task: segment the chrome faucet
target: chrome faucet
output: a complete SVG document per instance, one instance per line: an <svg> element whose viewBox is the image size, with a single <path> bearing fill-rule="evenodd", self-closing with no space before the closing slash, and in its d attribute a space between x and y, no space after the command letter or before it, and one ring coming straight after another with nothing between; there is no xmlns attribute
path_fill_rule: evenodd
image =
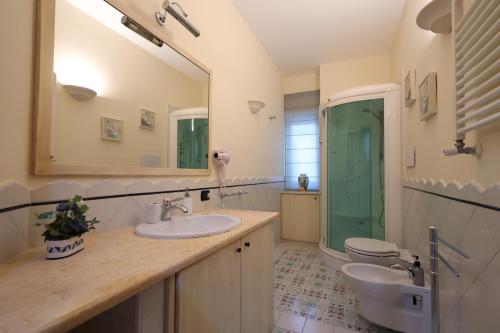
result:
<svg viewBox="0 0 500 333"><path fill-rule="evenodd" d="M164 221L171 221L172 217L172 210L174 209L178 209L182 211L184 213L188 213L188 210L184 205L180 204L172 204L172 202L182 201L185 197L180 197L173 199L167 198L163 199L162 209L161 220Z"/></svg>
<svg viewBox="0 0 500 333"><path fill-rule="evenodd" d="M408 272L410 280L411 279L413 279L415 275L414 271L413 270L413 265L410 263L406 266L399 264L394 264L389 267L392 269L406 271Z"/></svg>

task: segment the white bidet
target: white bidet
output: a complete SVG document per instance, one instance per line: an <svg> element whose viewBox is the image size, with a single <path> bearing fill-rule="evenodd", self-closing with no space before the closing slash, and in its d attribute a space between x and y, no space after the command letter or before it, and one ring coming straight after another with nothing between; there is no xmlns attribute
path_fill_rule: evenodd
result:
<svg viewBox="0 0 500 333"><path fill-rule="evenodd" d="M359 311L363 317L377 324L396 330L408 333L431 333L431 293L428 283L423 287L415 286L409 277L407 272L394 270L384 266L362 263L350 263L342 266L342 271L350 288L357 294L360 306Z"/></svg>

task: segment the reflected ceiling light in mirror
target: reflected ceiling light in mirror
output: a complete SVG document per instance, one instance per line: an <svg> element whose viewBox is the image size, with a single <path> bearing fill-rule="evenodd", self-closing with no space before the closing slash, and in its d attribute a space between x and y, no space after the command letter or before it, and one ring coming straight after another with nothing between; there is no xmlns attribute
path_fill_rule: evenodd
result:
<svg viewBox="0 0 500 333"><path fill-rule="evenodd" d="M71 96L80 101L87 100L98 95L103 95L103 79L97 70L86 61L82 59L67 57L56 57L54 65L54 71L57 77L57 81L67 89Z"/></svg>
<svg viewBox="0 0 500 333"><path fill-rule="evenodd" d="M74 99L80 101L87 101L95 97L97 94L94 90L85 87L72 85L63 85L63 86Z"/></svg>

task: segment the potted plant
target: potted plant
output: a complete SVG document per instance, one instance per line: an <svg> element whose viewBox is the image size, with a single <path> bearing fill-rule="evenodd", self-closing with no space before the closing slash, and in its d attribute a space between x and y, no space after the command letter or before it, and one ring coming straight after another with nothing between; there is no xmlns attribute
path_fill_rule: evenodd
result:
<svg viewBox="0 0 500 333"><path fill-rule="evenodd" d="M47 245L46 259L58 259L70 256L84 249L84 240L81 236L94 228L94 224L100 222L95 218L87 220L86 214L89 208L82 199L82 196L75 196L74 198L58 204L55 210L36 214L39 221L35 224L38 226L44 225L45 230L42 234Z"/></svg>

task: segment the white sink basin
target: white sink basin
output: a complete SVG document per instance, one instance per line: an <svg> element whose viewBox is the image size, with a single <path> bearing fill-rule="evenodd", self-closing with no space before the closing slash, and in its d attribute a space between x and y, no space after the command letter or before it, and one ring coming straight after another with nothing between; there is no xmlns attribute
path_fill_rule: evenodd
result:
<svg viewBox="0 0 500 333"><path fill-rule="evenodd" d="M235 229L240 225L240 220L237 218L225 215L195 215L191 216L174 218L170 221L153 224L141 224L136 227L136 235L147 238L164 239L181 239L201 237L222 233Z"/></svg>

